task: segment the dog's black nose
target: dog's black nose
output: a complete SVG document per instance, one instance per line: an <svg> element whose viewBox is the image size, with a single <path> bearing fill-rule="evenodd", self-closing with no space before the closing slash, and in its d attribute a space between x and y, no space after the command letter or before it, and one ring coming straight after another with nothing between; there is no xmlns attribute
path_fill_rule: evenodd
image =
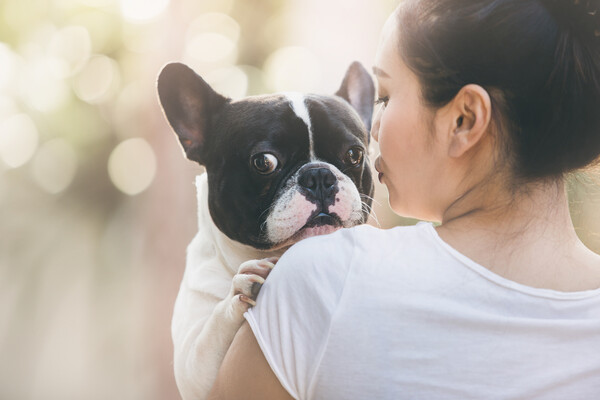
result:
<svg viewBox="0 0 600 400"><path fill-rule="evenodd" d="M326 168L311 168L302 173L298 182L303 187L317 199L321 200L325 200L334 195L336 190L335 186L337 179L330 169Z"/></svg>

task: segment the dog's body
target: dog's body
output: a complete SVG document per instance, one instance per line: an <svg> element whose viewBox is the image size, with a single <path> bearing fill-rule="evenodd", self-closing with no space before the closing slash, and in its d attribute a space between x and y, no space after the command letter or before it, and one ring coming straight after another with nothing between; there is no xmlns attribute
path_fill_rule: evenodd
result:
<svg viewBox="0 0 600 400"><path fill-rule="evenodd" d="M205 166L207 172L197 178L199 231L189 246L185 273L175 306L172 329L175 356L174 365L177 384L184 399L206 398L223 358L243 320L243 314L250 306L278 256L292 244L306 237L327 233L366 222L374 187L367 159L368 135L364 126L370 126L374 90L372 80L360 65L355 63L349 69L338 95L344 98L293 93L251 97L238 101L232 101L216 93L198 76L182 64L170 64L162 70L158 83L159 95L167 118L177 133L188 158Z"/></svg>
<svg viewBox="0 0 600 400"><path fill-rule="evenodd" d="M174 345L174 366L178 387L184 399L203 398L208 394L222 360L235 334L243 321L243 313L247 308L247 304L234 298L238 288L232 289L232 282L241 265L250 260L258 260L280 255L284 249L276 251L261 250L232 240L222 233L215 225L210 217L208 206L208 189L207 176L204 174L196 178L198 197L198 232L188 247L186 268L175 306L172 323L172 334ZM246 275L243 285L247 286L245 292L251 291L251 275Z"/></svg>

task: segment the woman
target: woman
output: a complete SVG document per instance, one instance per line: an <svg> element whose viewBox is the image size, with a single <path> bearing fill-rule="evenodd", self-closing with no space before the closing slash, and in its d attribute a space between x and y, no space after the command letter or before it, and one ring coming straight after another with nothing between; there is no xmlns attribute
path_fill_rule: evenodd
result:
<svg viewBox="0 0 600 400"><path fill-rule="evenodd" d="M578 240L570 219L563 176L596 160L600 152L600 14L597 1L537 0L409 0L402 3L384 27L374 69L377 80L380 106L371 132L382 150L375 163L381 181L388 187L391 209L401 215L442 223L436 228L427 223L387 230L363 226L300 242L284 255L262 289L256 307L247 313L247 322L237 336L223 364L211 398L262 399L587 399L600 398L600 258Z"/></svg>

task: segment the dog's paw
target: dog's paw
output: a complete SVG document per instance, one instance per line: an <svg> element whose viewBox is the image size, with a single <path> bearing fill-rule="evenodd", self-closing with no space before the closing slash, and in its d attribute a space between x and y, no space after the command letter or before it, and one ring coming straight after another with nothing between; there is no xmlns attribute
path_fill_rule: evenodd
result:
<svg viewBox="0 0 600 400"><path fill-rule="evenodd" d="M231 295L233 298L234 307L239 309L244 312L250 307L256 305L255 301L262 285L278 260L279 259L274 257L260 260L249 260L240 265L237 273L234 277L232 282Z"/></svg>

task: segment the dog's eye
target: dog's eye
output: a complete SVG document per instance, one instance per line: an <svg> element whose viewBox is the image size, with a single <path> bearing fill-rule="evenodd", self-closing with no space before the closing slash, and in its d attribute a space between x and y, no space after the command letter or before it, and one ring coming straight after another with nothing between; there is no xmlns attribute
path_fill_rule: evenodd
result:
<svg viewBox="0 0 600 400"><path fill-rule="evenodd" d="M362 149L357 147L352 147L354 148L349 149L344 158L344 161L346 165L351 166L357 166L362 163L363 159L364 153Z"/></svg>
<svg viewBox="0 0 600 400"><path fill-rule="evenodd" d="M277 167L279 162L277 158L273 154L267 153L260 153L262 154L255 155L252 159L252 165L259 173L264 175L272 173Z"/></svg>

